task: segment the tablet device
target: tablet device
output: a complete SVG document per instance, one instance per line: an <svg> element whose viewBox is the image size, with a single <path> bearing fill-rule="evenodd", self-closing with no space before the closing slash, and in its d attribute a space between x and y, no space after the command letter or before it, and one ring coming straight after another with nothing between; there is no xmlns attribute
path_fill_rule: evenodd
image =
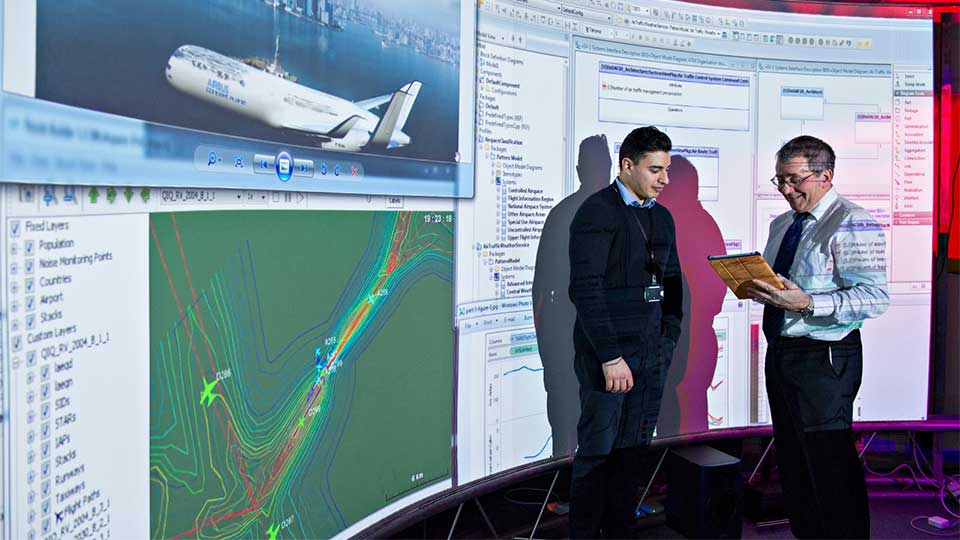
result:
<svg viewBox="0 0 960 540"><path fill-rule="evenodd" d="M723 280L734 294L741 299L748 298L741 289L743 284L757 278L781 290L786 288L759 252L736 254L716 256L708 256L708 261L715 271Z"/></svg>

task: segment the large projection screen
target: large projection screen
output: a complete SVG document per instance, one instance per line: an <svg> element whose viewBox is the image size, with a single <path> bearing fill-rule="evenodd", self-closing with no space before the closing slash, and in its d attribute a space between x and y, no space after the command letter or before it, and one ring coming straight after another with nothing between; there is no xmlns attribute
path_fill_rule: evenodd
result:
<svg viewBox="0 0 960 540"><path fill-rule="evenodd" d="M742 3L779 12L669 2L517 2L483 1L478 18L476 197L457 203L457 326L458 332L457 481L461 484L571 453L576 449L577 396L571 330L575 314L568 297L567 229L580 202L615 177L620 140L635 127L654 124L668 133L674 144L670 183L658 201L672 211L686 287L684 330L670 369L657 430L659 440L680 440L769 425L762 366L766 345L760 329L762 306L735 298L707 265L706 255L762 251L771 219L789 208L768 179L774 175L775 151L794 135L811 134L830 142L838 155L834 184L840 193L870 211L886 232L890 311L863 326L865 369L854 412L855 421L925 420L929 356L933 169L932 25L928 8L836 6L829 8L787 2Z"/></svg>
<svg viewBox="0 0 960 540"><path fill-rule="evenodd" d="M414 3L385 0L233 0L156 2L134 8L118 0L2 1L0 75L0 384L3 417L0 450L0 531L8 538L315 538L380 537L418 514L555 466L574 452L579 408L573 365L573 308L568 297L567 229L581 201L613 179L620 142L633 127L656 124L674 140L671 183L659 201L675 215L687 293L683 337L671 367L657 431L659 445L768 429L759 306L732 297L706 265L705 255L762 250L770 221L787 207L770 182L777 147L799 133L823 137L837 149L836 188L875 216L886 232L891 307L863 327L866 369L854 412L856 422L926 421L930 330L933 179L932 26L927 8L835 5L728 1L729 8L668 1L433 0Z"/></svg>

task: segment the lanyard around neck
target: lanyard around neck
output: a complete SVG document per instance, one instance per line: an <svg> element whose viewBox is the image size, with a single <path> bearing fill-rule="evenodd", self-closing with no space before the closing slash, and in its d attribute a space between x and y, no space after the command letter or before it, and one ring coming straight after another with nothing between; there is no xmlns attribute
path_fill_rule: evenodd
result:
<svg viewBox="0 0 960 540"><path fill-rule="evenodd" d="M652 243L636 213L628 204L628 212L633 218L639 227L648 251L649 257L649 261L655 265L656 265L655 255L653 250ZM653 273L653 279L656 283L656 277Z"/></svg>
<svg viewBox="0 0 960 540"><path fill-rule="evenodd" d="M655 256L650 238L647 234L634 209L643 210L644 208L637 206L635 207L629 204L625 204L627 207L627 211L633 218L639 227L649 254L649 261L655 265L656 264ZM614 182L611 187L619 198L621 195L619 189ZM655 274L653 274L653 279L655 284L657 278Z"/></svg>

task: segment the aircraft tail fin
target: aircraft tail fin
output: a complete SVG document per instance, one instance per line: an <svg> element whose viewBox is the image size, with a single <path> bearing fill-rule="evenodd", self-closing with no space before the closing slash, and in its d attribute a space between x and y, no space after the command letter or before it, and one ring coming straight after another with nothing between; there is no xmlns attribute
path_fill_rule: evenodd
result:
<svg viewBox="0 0 960 540"><path fill-rule="evenodd" d="M421 81L411 81L394 93L387 109L377 126L369 141L368 146L383 148L389 147L396 130L401 130L405 124L422 85Z"/></svg>

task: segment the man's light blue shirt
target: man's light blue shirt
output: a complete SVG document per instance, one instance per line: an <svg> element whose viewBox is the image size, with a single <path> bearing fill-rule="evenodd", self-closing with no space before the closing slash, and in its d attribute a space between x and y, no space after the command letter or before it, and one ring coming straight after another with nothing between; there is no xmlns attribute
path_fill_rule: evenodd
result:
<svg viewBox="0 0 960 540"><path fill-rule="evenodd" d="M839 341L856 328L860 328L864 319L880 316L888 307L886 241L882 227L866 210L842 197L832 187L810 212L811 217L804 221L796 256L790 271L790 279L812 297L813 314L805 318L796 312L786 312L781 335L792 337L804 336L825 341ZM774 261L785 233L793 222L796 212L789 211L777 217L771 224L768 240L763 256L768 261Z"/></svg>
<svg viewBox="0 0 960 540"><path fill-rule="evenodd" d="M617 176L615 183L623 200L626 205L642 208L649 208L653 207L655 203L655 199L647 199L645 202L641 203L637 197L633 195L620 180Z"/></svg>

